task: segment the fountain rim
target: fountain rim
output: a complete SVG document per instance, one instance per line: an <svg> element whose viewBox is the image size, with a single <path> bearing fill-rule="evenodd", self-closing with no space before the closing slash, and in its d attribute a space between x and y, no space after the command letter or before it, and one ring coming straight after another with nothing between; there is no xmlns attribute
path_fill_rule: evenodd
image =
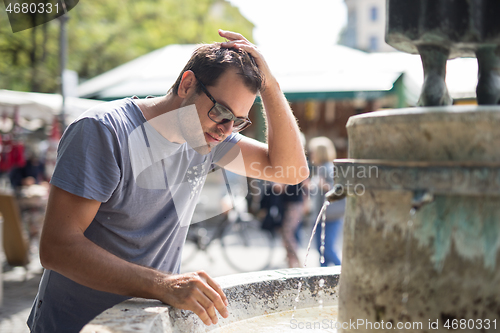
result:
<svg viewBox="0 0 500 333"><path fill-rule="evenodd" d="M346 126L348 128L354 126L372 124L375 122L389 122L393 123L399 120L398 122L408 122L412 119L424 117L425 122L432 122L433 120L426 118L432 115L437 118L446 117L445 121L456 121L449 115L454 115L458 122L463 117L469 117L479 114L488 114L493 118L500 120L500 105L448 105L444 106L428 106L422 107L418 106L414 107L403 108L375 111L352 116L349 119ZM489 119L484 119L484 121L489 121Z"/></svg>
<svg viewBox="0 0 500 333"><path fill-rule="evenodd" d="M297 296L297 285L300 280L305 286L322 278L329 279L332 283L328 288L335 296L325 299L323 306L338 305L338 289L341 270L340 266L324 267L281 269L228 275L215 278L226 294L229 302L228 308L230 315L227 319L219 318L218 326L205 326L193 312L177 309L169 305L164 304L157 300L138 298L132 298L116 305L100 314L83 328L79 333L104 333L111 332L122 333L134 331L149 332L157 332L160 327L166 333L186 332L182 324L189 324L203 332L227 325L233 322L272 313L292 310ZM297 309L308 308L318 306L314 299L307 299L306 293L312 294L312 290L303 287ZM255 295L251 293L250 288L262 291L262 298L256 301L246 302ZM282 301L273 303L273 298L268 294L269 290L275 290L277 299ZM294 285L291 289L283 288L287 285Z"/></svg>
<svg viewBox="0 0 500 333"><path fill-rule="evenodd" d="M335 159L334 164L334 178L337 185L343 186L348 193L356 193L356 186L363 185L363 190L381 190L404 191L424 191L438 195L467 195L471 196L500 195L500 162L448 161L438 161L434 162L424 161L408 161L365 159ZM376 168L376 177L371 177L371 168ZM364 177L359 177L359 171L365 172ZM366 177L366 170L369 170L369 177Z"/></svg>
<svg viewBox="0 0 500 333"><path fill-rule="evenodd" d="M477 167L500 168L500 162L492 161L483 161L479 162L471 161L406 161L394 160L372 159L360 159L346 158L344 159L334 159L333 161L334 165L375 165L391 167L419 168L430 168L435 167L452 168L457 167L472 168Z"/></svg>

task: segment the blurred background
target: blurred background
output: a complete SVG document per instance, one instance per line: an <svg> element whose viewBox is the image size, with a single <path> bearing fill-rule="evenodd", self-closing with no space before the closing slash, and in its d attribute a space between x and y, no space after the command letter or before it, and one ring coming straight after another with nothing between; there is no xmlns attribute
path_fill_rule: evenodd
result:
<svg viewBox="0 0 500 333"><path fill-rule="evenodd" d="M0 211L2 215L0 257L2 268L0 276L0 332L28 332L25 323L42 270L38 260L37 244L48 193L48 184L55 161L57 144L66 126L87 109L102 102L136 95L140 97L164 95L171 86L197 44L222 41L217 32L218 28L240 32L260 48L290 103L304 136L304 145L307 151L311 140L320 136L330 141L335 148L337 158L347 157L348 142L345 126L350 116L377 110L415 106L423 80L420 56L398 52L385 43L385 0L185 0L181 1L167 0L84 0L63 16L28 30L13 33L4 5L0 5ZM183 271L203 269L214 277L248 270L296 267L282 241L282 234L287 198L283 198L284 187L248 179L235 180L248 190L228 194L224 176L214 174L209 177L196 212L199 221L188 238L189 258L183 266ZM306 258L306 251L318 211L309 192L316 186L326 186L311 162L311 179L300 185L301 192L294 190L302 203L301 218L293 223L295 248L301 266ZM455 104L475 104L475 89L477 82L477 64L475 59L458 59L447 62L447 85ZM265 135L264 120L258 98L250 114L253 124L243 134L264 141ZM320 266L318 244L313 241L307 266ZM333 244L341 257L341 232L335 232ZM238 239L244 229L250 239ZM250 255L242 244L252 246ZM240 261L256 264L241 267Z"/></svg>

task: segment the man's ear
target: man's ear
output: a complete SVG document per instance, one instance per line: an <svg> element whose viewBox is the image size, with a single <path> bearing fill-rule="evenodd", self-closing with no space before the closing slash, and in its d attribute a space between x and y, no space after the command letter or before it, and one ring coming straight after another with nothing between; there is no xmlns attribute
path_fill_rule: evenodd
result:
<svg viewBox="0 0 500 333"><path fill-rule="evenodd" d="M180 82L178 90L177 95L182 98L186 98L186 96L188 96L191 91L196 89L197 80L194 74L191 70L186 70L182 75L181 82Z"/></svg>

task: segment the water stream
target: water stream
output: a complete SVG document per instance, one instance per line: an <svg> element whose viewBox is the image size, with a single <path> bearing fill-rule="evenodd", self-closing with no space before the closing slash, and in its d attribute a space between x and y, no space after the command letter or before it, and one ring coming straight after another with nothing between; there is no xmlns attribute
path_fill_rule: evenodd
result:
<svg viewBox="0 0 500 333"><path fill-rule="evenodd" d="M320 254L320 262L324 263L325 236L326 222L326 209L329 204L329 201L325 201L319 213L313 228L311 236L308 245L303 266L306 267L307 263L307 259L310 249L319 221L321 220L322 222ZM318 283L318 300L320 311L323 307L323 298L322 300L323 293L324 279L321 279ZM297 295L295 299L296 304L294 306L292 313L292 319L295 319L295 314L299 298L302 285L302 279L298 282L297 291Z"/></svg>
<svg viewBox="0 0 500 333"><path fill-rule="evenodd" d="M318 224L321 218L322 222L321 240L320 255L320 262L324 264L325 258L324 260L325 238L325 234L326 214L326 210L327 206L331 203L329 201L325 201L319 213L314 225L307 249L303 266L306 267L307 265L307 259L310 249L316 230Z"/></svg>

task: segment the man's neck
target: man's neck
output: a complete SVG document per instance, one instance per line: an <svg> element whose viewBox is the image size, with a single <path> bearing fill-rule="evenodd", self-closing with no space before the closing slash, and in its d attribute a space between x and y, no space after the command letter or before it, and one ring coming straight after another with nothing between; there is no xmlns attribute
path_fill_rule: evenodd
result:
<svg viewBox="0 0 500 333"><path fill-rule="evenodd" d="M149 124L168 140L175 143L182 143L185 141L182 136L178 124L178 116L176 110L179 109L182 100L177 96L169 92L167 95L159 97L135 100L135 102L142 112Z"/></svg>

